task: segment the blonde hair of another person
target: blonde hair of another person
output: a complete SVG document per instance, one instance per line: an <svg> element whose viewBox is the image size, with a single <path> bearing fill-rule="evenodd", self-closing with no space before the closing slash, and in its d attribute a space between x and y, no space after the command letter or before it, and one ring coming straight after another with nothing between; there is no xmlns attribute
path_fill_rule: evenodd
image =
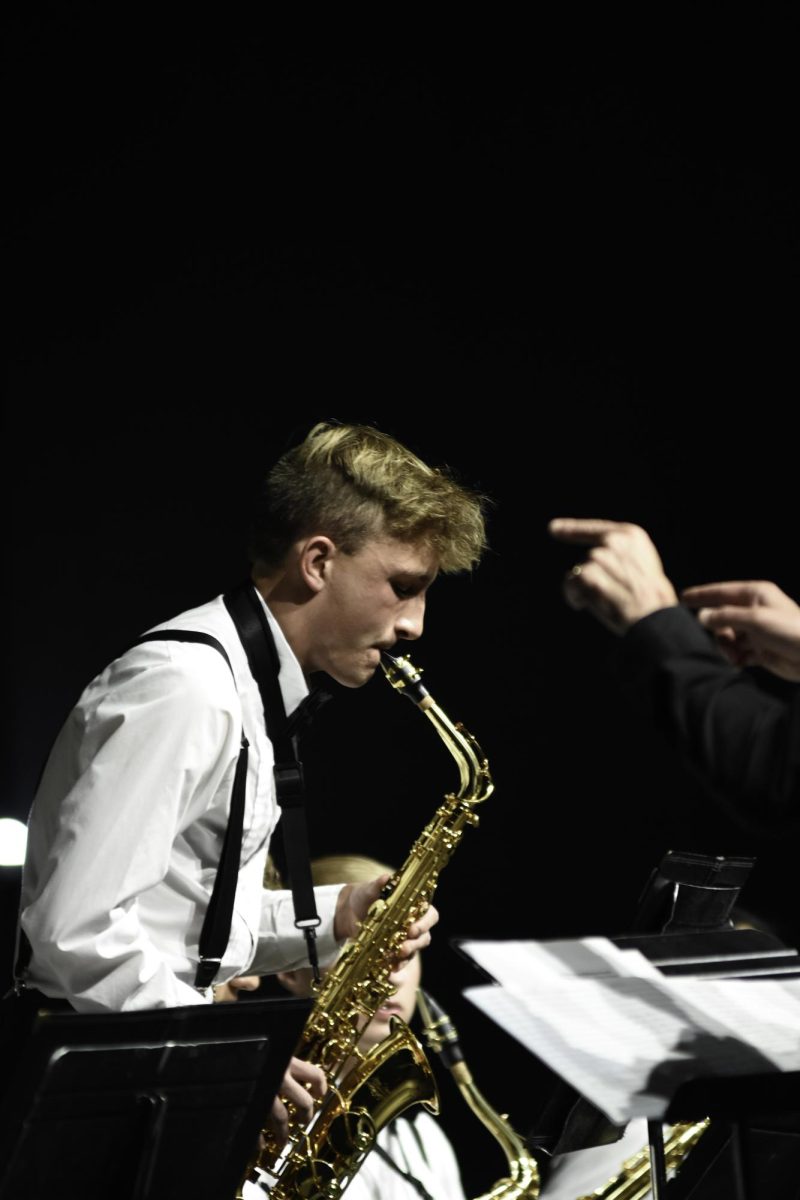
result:
<svg viewBox="0 0 800 1200"><path fill-rule="evenodd" d="M370 857L352 854L323 856L312 861L311 866L312 879L315 886L343 883L363 883L370 882L380 875L393 873L393 868Z"/></svg>
<svg viewBox="0 0 800 1200"><path fill-rule="evenodd" d="M420 957L416 955L393 972L391 979L397 989L377 1011L364 1030L359 1046L363 1053L389 1036L392 1017L397 1017L408 1023L414 1015L421 975ZM340 883L361 883L370 882L379 876L394 873L391 867L372 858L358 855L330 855L313 860L311 866L313 883L318 886ZM300 968L294 971L280 972L277 979L294 995L305 996L312 994L312 977L310 968Z"/></svg>
<svg viewBox="0 0 800 1200"><path fill-rule="evenodd" d="M394 873L390 866L368 857L357 855L331 855L314 859L311 864L312 879L315 886L344 883L368 883L381 875ZM254 975L243 975L214 987L214 998L216 1002L229 1002L237 1000L240 992L257 990L260 982L259 977ZM306 980L306 968L295 971L280 973L278 977L288 990L310 994L310 970ZM284 890L284 885L273 859L268 857L264 873L263 885L270 890Z"/></svg>

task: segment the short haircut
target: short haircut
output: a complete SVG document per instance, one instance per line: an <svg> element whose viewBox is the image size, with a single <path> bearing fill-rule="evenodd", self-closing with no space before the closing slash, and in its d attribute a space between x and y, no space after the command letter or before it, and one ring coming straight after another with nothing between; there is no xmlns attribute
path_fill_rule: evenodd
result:
<svg viewBox="0 0 800 1200"><path fill-rule="evenodd" d="M320 423L312 428L302 443L284 454L266 476L251 528L249 546L251 561L273 570L283 562L294 540L319 532L330 537L345 554L356 553L370 537L390 537L406 542L430 546L437 555L442 572L464 571L477 563L485 546L484 497L462 486L443 468L432 468L389 435L369 426Z"/></svg>

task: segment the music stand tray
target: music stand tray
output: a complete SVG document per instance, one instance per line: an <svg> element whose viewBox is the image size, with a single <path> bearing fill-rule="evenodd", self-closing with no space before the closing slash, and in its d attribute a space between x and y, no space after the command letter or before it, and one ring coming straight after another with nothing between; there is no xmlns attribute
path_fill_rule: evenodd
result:
<svg viewBox="0 0 800 1200"><path fill-rule="evenodd" d="M47 1195L86 1200L169 1200L188 1195L194 1200L219 1200L234 1196L312 1002L288 998L222 1005L202 1005L119 1014L39 1013L0 1110L0 1200L38 1200Z"/></svg>

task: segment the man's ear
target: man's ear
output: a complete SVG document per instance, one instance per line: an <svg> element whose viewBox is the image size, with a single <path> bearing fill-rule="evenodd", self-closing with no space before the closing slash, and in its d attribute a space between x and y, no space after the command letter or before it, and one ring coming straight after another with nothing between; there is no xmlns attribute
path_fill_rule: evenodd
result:
<svg viewBox="0 0 800 1200"><path fill-rule="evenodd" d="M337 552L335 543L327 536L319 534L306 539L300 548L299 561L299 568L303 581L310 590L315 593L321 591L327 582L329 576L331 564Z"/></svg>

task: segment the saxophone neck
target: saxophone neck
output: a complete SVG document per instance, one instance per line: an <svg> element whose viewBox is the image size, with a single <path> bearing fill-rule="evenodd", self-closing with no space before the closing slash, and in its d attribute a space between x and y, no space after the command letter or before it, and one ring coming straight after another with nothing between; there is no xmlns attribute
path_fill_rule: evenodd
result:
<svg viewBox="0 0 800 1200"><path fill-rule="evenodd" d="M455 799L464 806L472 809L491 795L494 789L487 761L476 740L460 723L454 724L433 698L421 682L422 669L417 669L407 656L395 657L382 651L381 665L388 682L400 693L412 701L429 719L456 762L460 773L460 789Z"/></svg>
<svg viewBox="0 0 800 1200"><path fill-rule="evenodd" d="M506 1158L509 1169L509 1177L499 1181L487 1196L475 1200L501 1200L537 1200L540 1188L538 1165L518 1133L514 1130L506 1116L497 1112L477 1087L462 1052L456 1028L446 1012L430 994L421 989L418 993L418 1006L423 1024L423 1032L428 1048L436 1053L450 1072L468 1106L499 1144Z"/></svg>

